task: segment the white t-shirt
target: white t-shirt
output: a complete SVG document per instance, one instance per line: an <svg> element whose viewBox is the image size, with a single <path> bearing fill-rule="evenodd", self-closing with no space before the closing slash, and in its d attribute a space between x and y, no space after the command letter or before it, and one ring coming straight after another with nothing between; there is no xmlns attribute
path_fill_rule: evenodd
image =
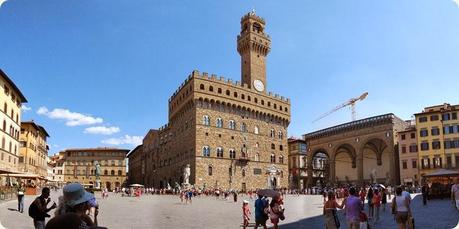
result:
<svg viewBox="0 0 459 229"><path fill-rule="evenodd" d="M454 184L451 189L451 192L454 193L454 196L456 200L459 200L459 184Z"/></svg>

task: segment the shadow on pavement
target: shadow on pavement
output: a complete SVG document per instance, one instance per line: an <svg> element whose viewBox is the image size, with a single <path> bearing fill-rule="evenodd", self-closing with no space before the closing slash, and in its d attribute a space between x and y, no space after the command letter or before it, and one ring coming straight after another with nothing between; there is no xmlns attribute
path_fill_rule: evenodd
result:
<svg viewBox="0 0 459 229"><path fill-rule="evenodd" d="M10 211L19 211L16 209L10 208L6 208Z"/></svg>

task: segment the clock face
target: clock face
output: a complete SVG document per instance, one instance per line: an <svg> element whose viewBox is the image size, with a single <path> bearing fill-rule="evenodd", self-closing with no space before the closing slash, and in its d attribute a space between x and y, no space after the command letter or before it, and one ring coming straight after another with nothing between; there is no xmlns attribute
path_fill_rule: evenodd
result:
<svg viewBox="0 0 459 229"><path fill-rule="evenodd" d="M253 83L255 89L260 92L264 91L264 85L262 81L258 80L254 80Z"/></svg>

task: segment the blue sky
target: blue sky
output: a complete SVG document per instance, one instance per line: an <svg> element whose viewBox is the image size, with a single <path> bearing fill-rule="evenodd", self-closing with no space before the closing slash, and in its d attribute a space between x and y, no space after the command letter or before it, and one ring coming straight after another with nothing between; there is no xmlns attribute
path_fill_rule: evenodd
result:
<svg viewBox="0 0 459 229"><path fill-rule="evenodd" d="M459 5L451 0L394 0L374 1L362 0L234 1L196 0L166 1L138 0L9 0L0 7L0 66L19 86L29 101L22 120L33 119L47 129L51 136L49 143L52 153L71 147L113 146L131 149L151 128L157 128L167 123L167 103L170 96L193 69L240 80L240 58L236 50L236 37L239 32L241 16L253 9L268 22L266 30L272 40L272 48L267 60L267 90L292 98L292 119L288 135L297 136L315 130L351 120L350 109L343 109L316 123L311 123L315 118L351 98L368 91L368 98L357 105L358 118L393 112L406 120L426 106L447 102L459 104Z"/></svg>

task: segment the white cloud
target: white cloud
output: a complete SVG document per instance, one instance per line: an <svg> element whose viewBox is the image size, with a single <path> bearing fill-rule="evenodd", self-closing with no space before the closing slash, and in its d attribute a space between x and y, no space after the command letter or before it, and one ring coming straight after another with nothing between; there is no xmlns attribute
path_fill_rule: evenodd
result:
<svg viewBox="0 0 459 229"><path fill-rule="evenodd" d="M93 127L89 127L85 129L84 133L93 134L110 135L120 132L120 128L118 127L111 127L99 126L95 126Z"/></svg>
<svg viewBox="0 0 459 229"><path fill-rule="evenodd" d="M131 145L136 146L142 144L143 138L142 136L135 136L125 135L122 137L116 138L112 138L101 141L105 144L116 145Z"/></svg>
<svg viewBox="0 0 459 229"><path fill-rule="evenodd" d="M21 110L22 108L22 111L26 112L31 110L32 108L25 105L22 105Z"/></svg>
<svg viewBox="0 0 459 229"><path fill-rule="evenodd" d="M72 112L66 109L58 108L56 108L51 111L50 111L45 107L41 107L37 110L37 114L42 115L44 115L51 119L54 119L65 120L67 126L74 126L91 125L101 123L103 122L103 119L98 117L94 117L90 115L87 115L75 112Z"/></svg>
<svg viewBox="0 0 459 229"><path fill-rule="evenodd" d="M453 0L453 3L454 1L459 8L459 0Z"/></svg>

